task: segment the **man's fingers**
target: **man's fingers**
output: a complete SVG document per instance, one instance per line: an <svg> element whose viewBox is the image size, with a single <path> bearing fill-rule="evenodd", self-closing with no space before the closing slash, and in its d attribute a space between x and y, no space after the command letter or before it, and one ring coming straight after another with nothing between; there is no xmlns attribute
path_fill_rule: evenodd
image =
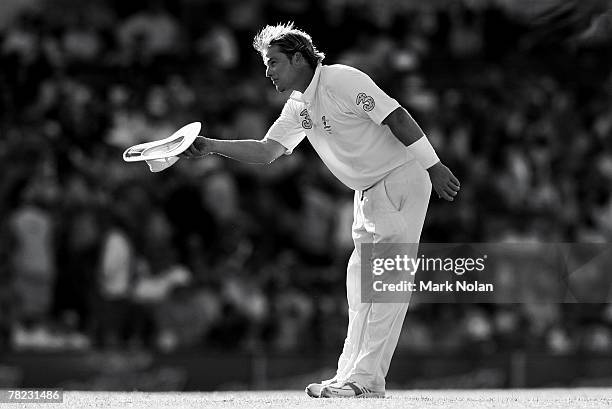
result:
<svg viewBox="0 0 612 409"><path fill-rule="evenodd" d="M439 198L444 199L448 201L454 201L454 197L458 194L459 189L449 184L445 186L436 187L435 190Z"/></svg>
<svg viewBox="0 0 612 409"><path fill-rule="evenodd" d="M202 136L198 136L192 145L188 147L188 149L184 152L185 156L183 157L192 158L201 158L209 153L206 148L206 138Z"/></svg>
<svg viewBox="0 0 612 409"><path fill-rule="evenodd" d="M443 189L445 193L446 193L452 197L456 196L458 192L451 187L447 186L447 187Z"/></svg>
<svg viewBox="0 0 612 409"><path fill-rule="evenodd" d="M437 194L439 198L444 199L448 201L454 201L454 198L458 193L460 189L460 182L452 173L448 168L445 168L446 171L441 174L436 175L432 179L432 183Z"/></svg>
<svg viewBox="0 0 612 409"><path fill-rule="evenodd" d="M453 197L446 192L444 191L442 191L441 194L441 198L442 198L448 201L453 201L454 199Z"/></svg>
<svg viewBox="0 0 612 409"><path fill-rule="evenodd" d="M199 156L199 153L192 143L192 145L186 149L184 152L179 155L179 157L190 158L190 159Z"/></svg>
<svg viewBox="0 0 612 409"><path fill-rule="evenodd" d="M448 201L452 201L454 200L452 196L443 189L436 189L436 191L438 195L438 197L444 199Z"/></svg>

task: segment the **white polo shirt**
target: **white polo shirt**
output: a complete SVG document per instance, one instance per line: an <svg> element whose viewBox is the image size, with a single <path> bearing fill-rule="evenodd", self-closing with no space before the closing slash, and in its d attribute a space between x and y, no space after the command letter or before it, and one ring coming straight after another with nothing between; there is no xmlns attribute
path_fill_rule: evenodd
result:
<svg viewBox="0 0 612 409"><path fill-rule="evenodd" d="M303 94L297 91L293 92L285 104L279 117L269 129L264 139L271 139L277 141L287 149L285 154L290 154L305 136L326 165L335 176L348 187L355 190L364 190L374 185L394 169L415 158L408 150L392 133L389 127L381 123L391 112L400 107L399 103L380 89L368 75L354 68L343 65L318 65L311 82Z"/></svg>

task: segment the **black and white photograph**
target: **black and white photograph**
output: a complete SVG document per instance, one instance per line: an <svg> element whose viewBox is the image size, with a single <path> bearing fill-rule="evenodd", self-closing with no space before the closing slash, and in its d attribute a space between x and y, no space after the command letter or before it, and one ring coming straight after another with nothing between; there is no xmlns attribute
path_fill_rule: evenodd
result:
<svg viewBox="0 0 612 409"><path fill-rule="evenodd" d="M302 408L353 409L608 408L612 406L612 0L0 0L0 407L117 408Z"/></svg>

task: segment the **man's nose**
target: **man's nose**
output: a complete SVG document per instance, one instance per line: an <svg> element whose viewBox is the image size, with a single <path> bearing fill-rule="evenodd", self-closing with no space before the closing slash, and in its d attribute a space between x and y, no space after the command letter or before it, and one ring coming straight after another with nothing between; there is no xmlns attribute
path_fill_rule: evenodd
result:
<svg viewBox="0 0 612 409"><path fill-rule="evenodd" d="M270 67L267 67L266 70L266 75L265 73L266 77L270 78L268 77L272 76L270 74Z"/></svg>

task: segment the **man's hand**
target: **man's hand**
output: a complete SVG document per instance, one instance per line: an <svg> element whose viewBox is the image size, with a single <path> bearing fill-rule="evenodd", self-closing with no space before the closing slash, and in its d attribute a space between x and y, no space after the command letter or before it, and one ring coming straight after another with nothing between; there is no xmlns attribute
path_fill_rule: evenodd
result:
<svg viewBox="0 0 612 409"><path fill-rule="evenodd" d="M448 167L439 162L436 163L436 164L427 169L434 189L440 198L443 198L448 201L453 201L455 197L460 189L460 182L453 174Z"/></svg>
<svg viewBox="0 0 612 409"><path fill-rule="evenodd" d="M194 142L189 148L179 155L179 157L186 158L200 158L211 153L212 144L212 140L209 139L202 136L197 136Z"/></svg>

